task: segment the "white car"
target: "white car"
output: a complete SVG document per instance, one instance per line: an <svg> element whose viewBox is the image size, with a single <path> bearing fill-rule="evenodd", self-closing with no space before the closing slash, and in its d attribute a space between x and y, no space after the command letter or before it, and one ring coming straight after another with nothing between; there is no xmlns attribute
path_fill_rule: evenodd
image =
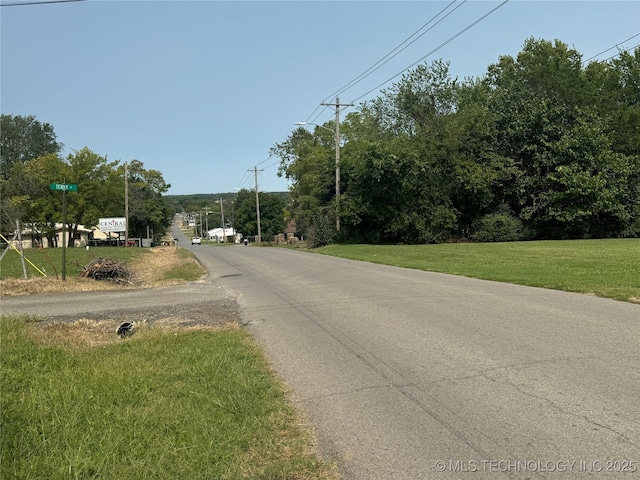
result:
<svg viewBox="0 0 640 480"><path fill-rule="evenodd" d="M191 243L192 245L196 244L200 245L202 243L201 238L202 237L193 237Z"/></svg>

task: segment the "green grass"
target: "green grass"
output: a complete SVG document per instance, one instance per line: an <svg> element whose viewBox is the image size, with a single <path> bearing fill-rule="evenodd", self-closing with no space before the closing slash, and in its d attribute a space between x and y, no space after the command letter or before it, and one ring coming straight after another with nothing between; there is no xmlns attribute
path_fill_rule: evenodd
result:
<svg viewBox="0 0 640 480"><path fill-rule="evenodd" d="M5 318L0 321L2 389L1 393L0 478L23 479L223 479L307 479L336 478L332 467L319 462L310 449L310 441L294 411L288 404L282 386L269 369L262 353L245 330L162 332L148 328L127 339L97 347L74 348L35 341L34 335L43 335L41 327L32 327L26 318Z"/></svg>
<svg viewBox="0 0 640 480"><path fill-rule="evenodd" d="M83 266L89 263L93 257L107 257L123 263L130 262L139 256L149 254L149 249L143 248L99 247L91 247L89 251L82 248L66 248L66 271L68 276L77 276ZM62 248L51 248L49 249L24 249L25 257L39 269L45 272L47 276L54 277L62 274ZM23 272L19 253L12 250L6 253L0 264L0 278L22 278ZM29 262L25 261L26 270L29 278L42 276Z"/></svg>
<svg viewBox="0 0 640 480"><path fill-rule="evenodd" d="M191 261L195 256L190 251L180 247L176 252L179 258L186 261L177 266L166 271L162 276L164 280L173 280L194 281L200 278L206 271L198 264Z"/></svg>
<svg viewBox="0 0 640 480"><path fill-rule="evenodd" d="M516 242L510 243L482 243L399 246L369 245L333 245L317 249L316 252L352 259L491 280L574 292L587 293L619 300L640 302L640 239L608 239L600 240Z"/></svg>

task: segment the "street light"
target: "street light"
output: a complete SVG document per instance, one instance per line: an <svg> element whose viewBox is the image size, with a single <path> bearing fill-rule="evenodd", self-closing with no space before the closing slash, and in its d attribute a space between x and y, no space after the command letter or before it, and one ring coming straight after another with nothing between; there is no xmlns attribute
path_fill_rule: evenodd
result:
<svg viewBox="0 0 640 480"><path fill-rule="evenodd" d="M308 125L310 124L315 126L335 133L335 190L336 192L335 196L336 200L336 231L340 232L340 216L339 212L340 204L339 206L340 198L340 146L339 123L338 119L336 119L336 127L335 132L330 128L311 122L295 122L295 125L302 126Z"/></svg>

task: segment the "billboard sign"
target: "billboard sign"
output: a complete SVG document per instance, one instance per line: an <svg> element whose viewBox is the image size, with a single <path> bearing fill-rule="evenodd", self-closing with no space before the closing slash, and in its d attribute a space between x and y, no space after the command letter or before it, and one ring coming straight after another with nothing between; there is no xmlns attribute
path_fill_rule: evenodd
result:
<svg viewBox="0 0 640 480"><path fill-rule="evenodd" d="M116 217L114 218L99 218L99 228L101 232L122 232L126 231L126 217Z"/></svg>

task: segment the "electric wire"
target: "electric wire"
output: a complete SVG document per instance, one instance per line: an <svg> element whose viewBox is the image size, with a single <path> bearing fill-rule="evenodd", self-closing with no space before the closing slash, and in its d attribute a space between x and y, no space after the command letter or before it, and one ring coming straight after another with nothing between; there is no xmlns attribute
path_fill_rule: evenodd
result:
<svg viewBox="0 0 640 480"><path fill-rule="evenodd" d="M321 106L329 99L345 91L373 73L416 41L431 30L452 13L468 1L466 0L463 1L450 12L442 18L430 28L411 41L409 41L434 21L454 4L458 0L452 0L449 4L430 19L411 35L373 65L334 93L326 97L313 111L304 122L313 124L318 123L317 119L329 107L325 106L315 117L313 117Z"/></svg>
<svg viewBox="0 0 640 480"><path fill-rule="evenodd" d="M401 71L357 98L353 99L350 103L355 103L394 79L406 71L412 68L463 34L475 26L510 1L511 0L504 0L503 2L486 13L445 41L413 63Z"/></svg>
<svg viewBox="0 0 640 480"><path fill-rule="evenodd" d="M412 68L466 32L482 21L509 2L511 0L505 0L464 28L430 51L412 64L375 87L348 103L355 103L386 84L394 79L406 71ZM312 117L319 107L317 107L308 118ZM359 82L351 84L353 82L348 83L349 88ZM318 118L322 113L322 111L317 114L314 120ZM307 123L317 123L317 122L307 120ZM447 16L455 11L455 9L448 13ZM439 24L446 16L438 21ZM434 17L435 18L442 13L442 11ZM455 8L459 8L462 4ZM342 89L337 92L343 91Z"/></svg>
<svg viewBox="0 0 640 480"><path fill-rule="evenodd" d="M583 65L588 62L611 50L616 48L630 40L639 36L640 36L640 32L636 34L611 47L608 48L597 54L590 57L582 62ZM608 60L614 57L610 57ZM628 48L627 50L624 51L628 51Z"/></svg>
<svg viewBox="0 0 640 480"><path fill-rule="evenodd" d="M362 73L335 92L325 98L323 102L342 93L358 83L362 80L367 77L387 63L435 27L468 1L466 0L462 1L452 10L441 18L429 28L420 33L424 29L453 5L458 0L453 0L444 8L423 25L415 32L406 39L383 57L377 62Z"/></svg>
<svg viewBox="0 0 640 480"><path fill-rule="evenodd" d="M41 1L18 2L4 3L0 3L0 7L30 6L39 5L50 4L57 4L64 3L81 2L87 0L39 0Z"/></svg>
<svg viewBox="0 0 640 480"><path fill-rule="evenodd" d="M640 47L640 43L636 45L628 48L624 50L622 50L615 54L610 57L606 58L603 62L607 62L621 55L621 54L637 48Z"/></svg>

